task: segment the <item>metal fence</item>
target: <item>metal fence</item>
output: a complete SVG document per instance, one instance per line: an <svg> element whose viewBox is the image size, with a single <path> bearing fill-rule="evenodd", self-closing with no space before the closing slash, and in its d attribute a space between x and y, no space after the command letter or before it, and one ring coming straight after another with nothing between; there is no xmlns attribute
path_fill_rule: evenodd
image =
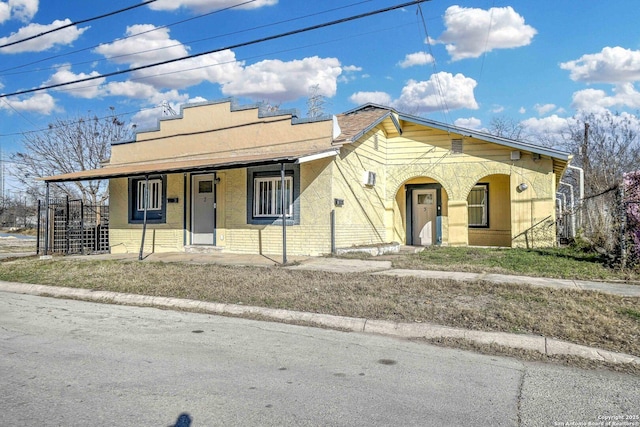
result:
<svg viewBox="0 0 640 427"><path fill-rule="evenodd" d="M557 228L559 244L568 243L577 237L585 240L603 254L609 257L612 263L622 267L629 267L640 266L640 173L636 173L633 179L626 179L616 186L593 195L586 195L583 200L572 201L569 194L560 194L557 205Z"/></svg>
<svg viewBox="0 0 640 427"><path fill-rule="evenodd" d="M84 254L109 253L109 205L88 205L79 200L71 200L67 198L51 198L48 204L41 201L38 202L38 227L37 250L38 254Z"/></svg>

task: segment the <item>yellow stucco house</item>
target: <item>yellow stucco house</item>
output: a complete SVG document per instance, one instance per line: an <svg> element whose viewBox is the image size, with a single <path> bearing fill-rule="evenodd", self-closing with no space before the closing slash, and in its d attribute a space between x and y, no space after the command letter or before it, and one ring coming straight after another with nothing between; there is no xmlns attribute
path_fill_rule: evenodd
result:
<svg viewBox="0 0 640 427"><path fill-rule="evenodd" d="M134 140L113 143L110 161L103 168L46 178L50 182L109 178L110 206L109 239L112 253L137 252L144 241L145 252L185 251L193 247L208 247L239 253L318 255L340 248L396 242L407 245L471 245L513 247L539 247L555 245L555 202L557 185L571 157L568 153L469 130L402 113L387 107L368 104L336 116L301 120L294 111L265 112L259 105L237 106L232 99L184 106L179 116L161 119L157 129L138 132Z"/></svg>

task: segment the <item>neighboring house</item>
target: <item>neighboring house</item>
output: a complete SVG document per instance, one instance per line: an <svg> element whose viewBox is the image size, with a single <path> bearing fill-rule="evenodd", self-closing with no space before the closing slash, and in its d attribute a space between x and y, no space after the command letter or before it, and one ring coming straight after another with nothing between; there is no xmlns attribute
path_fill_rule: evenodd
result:
<svg viewBox="0 0 640 427"><path fill-rule="evenodd" d="M370 103L337 116L302 120L292 111L263 112L259 105L238 107L230 100L184 106L179 116L161 119L158 129L136 133L136 140L113 143L110 162L103 168L45 178L46 182L110 179L110 243L112 253L138 252L144 232L146 252L183 251L194 245L207 245L238 253L281 254L286 241L286 253L298 255L330 254L332 249L395 242L408 245L469 245L515 247L539 247L555 245L555 202L557 185L571 157L568 153L468 130L399 112ZM286 222L282 225L282 196L284 192ZM145 190L148 194L145 220Z"/></svg>

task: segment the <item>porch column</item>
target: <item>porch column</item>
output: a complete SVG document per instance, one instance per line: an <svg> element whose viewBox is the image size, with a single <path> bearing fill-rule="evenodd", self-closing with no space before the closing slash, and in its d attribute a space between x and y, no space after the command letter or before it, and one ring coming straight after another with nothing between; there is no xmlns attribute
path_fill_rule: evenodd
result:
<svg viewBox="0 0 640 427"><path fill-rule="evenodd" d="M50 223L49 218L49 207L50 187L50 183L46 180L45 203L45 228L44 255L49 255L49 231L50 233L49 227Z"/></svg>
<svg viewBox="0 0 640 427"><path fill-rule="evenodd" d="M283 251L283 265L287 263L286 235L286 200L285 193L286 189L285 184L285 164L281 162L281 201L282 223L282 233L283 245L282 243Z"/></svg>
<svg viewBox="0 0 640 427"><path fill-rule="evenodd" d="M143 218L143 222L142 237L138 259L141 260L143 259L143 253L145 238L147 222L147 209L149 200L148 196L148 192L149 176L145 174L145 183L143 195L144 205Z"/></svg>
<svg viewBox="0 0 640 427"><path fill-rule="evenodd" d="M448 224L449 224L448 231L449 235L448 242L450 246L468 246L468 206L466 198L465 200L448 200L448 215L449 219Z"/></svg>

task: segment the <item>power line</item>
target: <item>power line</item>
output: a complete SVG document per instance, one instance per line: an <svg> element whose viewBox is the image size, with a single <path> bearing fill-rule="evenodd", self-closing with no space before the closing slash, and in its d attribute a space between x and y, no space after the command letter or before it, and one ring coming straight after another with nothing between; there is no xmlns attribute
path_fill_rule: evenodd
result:
<svg viewBox="0 0 640 427"><path fill-rule="evenodd" d="M222 62L214 64L173 71L154 75L153 77L175 74L198 69L219 66L234 62L241 62L247 60L267 57L274 54L284 53L316 46L338 42L344 40L351 40L355 37L366 36L374 34L379 35L381 32L399 28L398 26L393 26L389 27L377 27L370 31L323 41L287 49L283 49L246 57L242 57L232 61ZM19 132L5 133L0 133L0 137L16 136L34 133L45 132L60 127L55 125L49 125L48 127ZM153 106L102 117L98 117L98 119L104 119L108 117L116 117L127 116L150 110L159 109L159 105ZM132 81L141 81L152 77L140 77L129 79ZM82 89L92 87L99 86L100 84L81 86ZM13 109L11 105L5 98L3 101ZM77 124L77 121L70 121L66 124ZM63 90L72 90L70 89L60 89ZM14 109L17 113L19 111Z"/></svg>
<svg viewBox="0 0 640 427"><path fill-rule="evenodd" d="M38 34L15 41L1 45L0 44L0 48L11 46L31 40L38 38L51 33L59 31L63 29L93 21L118 14L123 12L143 6L154 2L158 0L148 0L144 2L122 9L91 18L73 22Z"/></svg>
<svg viewBox="0 0 640 427"><path fill-rule="evenodd" d="M195 54L131 68L93 76L62 83L24 90L14 92L6 94L0 94L0 98L25 94L61 87L84 82L123 74L186 60L211 54L227 50L235 49L278 39L340 24L391 11L422 3L429 0L415 0L405 3L356 15L349 17L307 27L257 39L250 41L236 44Z"/></svg>
<svg viewBox="0 0 640 427"><path fill-rule="evenodd" d="M358 2L314 13L258 26L210 37L182 42L153 49L149 49L95 60L73 63L69 65L73 66L106 61L119 58L138 55L144 53L154 52L181 46L188 44L196 44L216 39L253 31L299 20L351 7L365 3L371 2L373 0L364 0ZM245 5L257 1L255 0L250 0L245 2L204 14L157 27L128 36L115 39L110 43L118 42L163 29L188 22L197 19ZM16 74L22 74L30 72L37 72L49 69L50 70L59 68L59 64L47 68L23 71L12 73L5 73L5 72L22 68L27 66L46 61L93 49L102 45L102 43L95 45L58 55L52 56L33 62L0 70L0 76L4 76Z"/></svg>
<svg viewBox="0 0 640 427"><path fill-rule="evenodd" d="M248 0L246 1L235 5L220 9L200 15L157 27L131 35L114 39L110 42L112 43L125 40L162 29L188 22L193 20L198 19L217 13L235 8L257 1L258 0ZM1 70L0 73L17 69L54 59L89 50L99 47L102 44L98 44L57 55L52 56L28 63ZM168 46L161 48L150 50L133 53L132 55L179 46L179 44L176 45ZM122 55L105 59L112 59L127 55ZM58 66L48 67L47 69L54 69ZM72 65L84 64L85 62L73 64ZM14 73L10 73L1 75L5 75L16 74ZM96 61L87 61L91 63ZM42 71L40 70L31 70L34 71Z"/></svg>

